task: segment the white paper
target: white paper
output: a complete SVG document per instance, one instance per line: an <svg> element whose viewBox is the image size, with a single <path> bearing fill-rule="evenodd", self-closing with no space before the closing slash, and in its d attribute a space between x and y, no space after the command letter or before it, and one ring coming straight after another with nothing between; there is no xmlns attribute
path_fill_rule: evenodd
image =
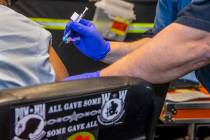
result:
<svg viewBox="0 0 210 140"><path fill-rule="evenodd" d="M176 90L175 93L168 93L166 99L166 100L176 102L182 102L195 100L200 99L210 99L210 95L197 91L189 90L184 89L186 90Z"/></svg>

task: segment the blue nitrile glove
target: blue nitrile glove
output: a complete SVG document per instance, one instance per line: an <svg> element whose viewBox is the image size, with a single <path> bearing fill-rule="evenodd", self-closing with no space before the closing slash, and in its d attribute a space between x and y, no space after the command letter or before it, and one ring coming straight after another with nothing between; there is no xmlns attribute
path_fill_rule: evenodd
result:
<svg viewBox="0 0 210 140"><path fill-rule="evenodd" d="M110 44L109 42L104 40L103 38L97 30L95 26L90 22L86 20L82 19L81 18L80 23L79 23L71 21L68 23L64 32L64 36L71 30L74 32L68 37L72 39L70 39L77 48L85 55L96 61L99 61L103 59L107 54L110 50ZM81 38L79 39L78 40L78 35Z"/></svg>
<svg viewBox="0 0 210 140"><path fill-rule="evenodd" d="M78 75L68 77L63 80L65 81L78 80L83 79L87 79L100 77L100 71L95 71L97 72L87 73L86 73Z"/></svg>

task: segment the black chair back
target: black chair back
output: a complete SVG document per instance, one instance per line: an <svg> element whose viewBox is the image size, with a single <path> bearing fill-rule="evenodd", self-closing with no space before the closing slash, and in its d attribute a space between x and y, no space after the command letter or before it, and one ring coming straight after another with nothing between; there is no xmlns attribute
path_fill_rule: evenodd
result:
<svg viewBox="0 0 210 140"><path fill-rule="evenodd" d="M0 136L2 140L20 140L24 139L31 140L113 140L120 140L149 139L153 139L154 131L164 100L166 91L156 87L140 79L125 77L105 77L107 78L102 78L64 82L16 89L0 91Z"/></svg>

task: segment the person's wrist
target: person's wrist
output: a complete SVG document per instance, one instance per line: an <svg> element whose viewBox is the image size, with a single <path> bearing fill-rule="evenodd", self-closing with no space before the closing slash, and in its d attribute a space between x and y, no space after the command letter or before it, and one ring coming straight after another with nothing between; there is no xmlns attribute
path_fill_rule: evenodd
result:
<svg viewBox="0 0 210 140"><path fill-rule="evenodd" d="M105 47L103 48L105 48L98 56L98 57L93 60L97 61L102 61L107 55L110 51L111 50L110 43L109 41L105 41Z"/></svg>
<svg viewBox="0 0 210 140"><path fill-rule="evenodd" d="M97 72L86 73L72 76L65 78L64 81L80 80L85 79L96 78L100 77L100 71L95 71Z"/></svg>

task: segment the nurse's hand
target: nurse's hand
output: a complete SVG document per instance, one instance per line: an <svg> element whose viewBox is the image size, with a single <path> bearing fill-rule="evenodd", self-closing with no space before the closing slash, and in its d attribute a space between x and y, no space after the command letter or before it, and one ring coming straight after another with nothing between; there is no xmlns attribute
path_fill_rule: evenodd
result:
<svg viewBox="0 0 210 140"><path fill-rule="evenodd" d="M104 40L103 38L97 30L95 26L90 22L86 20L82 19L81 18L80 23L79 23L71 21L68 23L64 32L64 37L70 31L74 31L69 35L69 39L83 54L96 61L99 61L105 58L107 54L110 50L110 44L109 42Z"/></svg>
<svg viewBox="0 0 210 140"><path fill-rule="evenodd" d="M80 80L83 79L97 78L100 77L100 71L95 71L97 72L87 73L86 73L78 75L71 76L64 79L64 81Z"/></svg>

